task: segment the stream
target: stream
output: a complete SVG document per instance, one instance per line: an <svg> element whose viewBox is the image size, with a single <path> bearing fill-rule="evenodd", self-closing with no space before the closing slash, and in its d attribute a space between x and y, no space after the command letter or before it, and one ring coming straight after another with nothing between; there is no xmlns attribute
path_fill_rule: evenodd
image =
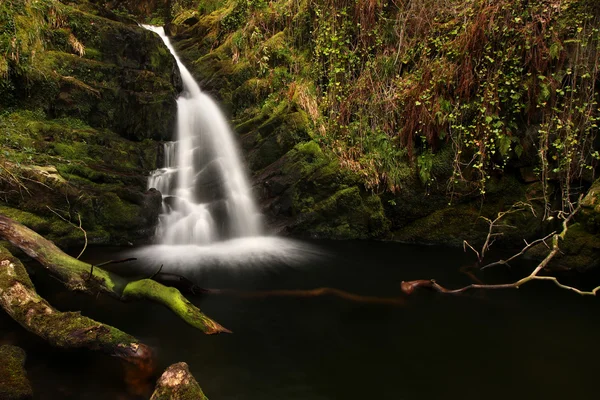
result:
<svg viewBox="0 0 600 400"><path fill-rule="evenodd" d="M95 297L63 292L59 283L40 274L33 276L38 291L60 310L81 310L83 314L119 328L141 339L157 351L159 375L171 363L185 361L210 399L312 399L433 399L450 398L473 399L561 399L589 397L598 392L596 361L600 356L600 305L595 297L582 297L557 288L551 282L532 282L518 290L475 292L455 297L424 290L405 298L402 305L364 304L329 296L311 297L240 297L234 293L189 296L206 314L234 332L210 337L186 325L164 307L146 302L123 303L104 296ZM313 241L323 254L304 265L273 265L243 270L208 269L200 275L202 288L229 288L241 292L332 287L367 296L400 297L399 284L402 280L434 278L450 288L472 282L458 268L472 263L472 255L458 250L380 242ZM141 388L139 395L132 393L120 360L86 351L58 352L17 325L4 314L0 314L0 343L14 343L28 351L27 368L37 399L148 399L152 386ZM478 275L488 282L510 282L526 274L522 268L501 268ZM85 255L90 262L118 258L121 248L91 248ZM124 263L113 268L130 268Z"/></svg>

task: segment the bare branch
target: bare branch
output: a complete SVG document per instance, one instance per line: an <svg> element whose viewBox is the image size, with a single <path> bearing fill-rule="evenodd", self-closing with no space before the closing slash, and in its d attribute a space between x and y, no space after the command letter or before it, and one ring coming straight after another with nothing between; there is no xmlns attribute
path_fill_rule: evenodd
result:
<svg viewBox="0 0 600 400"><path fill-rule="evenodd" d="M481 260L481 257L479 252L472 246L467 242L469 241L464 240L463 243L463 248L466 253L466 247L469 247L477 256L478 261Z"/></svg>
<svg viewBox="0 0 600 400"><path fill-rule="evenodd" d="M76 258L79 259L86 249L88 244L87 232L82 227L82 222L80 214L78 212L77 214L79 222L79 225L74 224L73 222L67 219L62 216L56 211L50 207L46 206L47 208L61 219L76 228L82 231L84 236L84 247ZM90 277L91 275L92 272L90 272ZM92 267L92 271L93 271L93 265ZM68 198L67 201L68 203ZM70 208L70 203L69 206Z"/></svg>
<svg viewBox="0 0 600 400"><path fill-rule="evenodd" d="M506 260L502 260L486 265L482 269L497 265L505 264L523 254L530 248L536 244L543 243L550 238L552 238L552 246L549 253L546 256L529 275L513 283L501 284L473 284L457 289L448 289L440 285L434 280L419 280L404 282L401 283L401 288L404 293L410 294L420 287L430 288L442 293L453 294L461 293L473 289L517 289L524 284L533 280L547 280L552 281L559 287L563 289L569 290L581 295L589 295L596 296L600 289L600 285L591 291L585 291L566 285L560 283L557 278L549 276L537 276L544 269L560 250L558 241L563 240L568 230L568 225L576 213L580 210L582 197L580 196L575 209L572 213L559 212L558 217L563 220L561 233L554 232L541 239L538 239L530 243L525 242L526 246L518 253ZM478 255L480 254L468 244L465 240L462 244L468 246ZM498 213L500 219L502 214L506 215L509 211L502 213ZM492 228L496 219L490 225Z"/></svg>
<svg viewBox="0 0 600 400"><path fill-rule="evenodd" d="M517 258L522 255L528 250L532 247L541 242L544 242L551 237L556 234L556 230L543 238L537 239L530 243L528 243L525 240L526 245L520 252L512 256L506 260L500 260L486 265L480 268L481 270L495 266L500 265L508 265L509 262Z"/></svg>

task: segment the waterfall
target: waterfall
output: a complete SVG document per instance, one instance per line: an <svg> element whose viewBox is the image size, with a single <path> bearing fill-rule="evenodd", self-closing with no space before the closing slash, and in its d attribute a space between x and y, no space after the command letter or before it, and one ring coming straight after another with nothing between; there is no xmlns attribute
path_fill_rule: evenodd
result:
<svg viewBox="0 0 600 400"><path fill-rule="evenodd" d="M184 89L177 101L178 115L175 141L164 144L164 166L152 172L148 181L148 187L158 189L163 194L163 208L156 234L158 242L165 245L181 245L186 244L205 245L228 239L259 236L261 232L261 218L254 203L249 185L245 176L231 128L217 105L210 97L203 93L191 74L181 62L162 27L142 25L147 29L157 33L175 58L180 71Z"/></svg>

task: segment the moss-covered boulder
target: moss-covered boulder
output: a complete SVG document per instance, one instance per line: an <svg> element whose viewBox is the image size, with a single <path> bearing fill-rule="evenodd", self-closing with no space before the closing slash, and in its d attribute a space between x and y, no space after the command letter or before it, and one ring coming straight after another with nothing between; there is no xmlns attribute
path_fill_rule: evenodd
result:
<svg viewBox="0 0 600 400"><path fill-rule="evenodd" d="M588 191L585 197L583 198L581 206L581 219L586 231L592 234L600 234L600 178L593 183L593 184Z"/></svg>
<svg viewBox="0 0 600 400"><path fill-rule="evenodd" d="M17 347L3 344L0 348L0 399L7 400L24 400L33 398L33 392L27 377L24 367L26 355L24 351Z"/></svg>
<svg viewBox="0 0 600 400"><path fill-rule="evenodd" d="M341 168L338 162L332 155L326 155L315 141L300 142L290 151L256 174L257 187L263 210L270 225L280 232L307 237L344 239L371 238L385 238L389 232L389 223L385 217L380 198L362 189L355 176Z"/></svg>
<svg viewBox="0 0 600 400"><path fill-rule="evenodd" d="M581 223L574 223L568 229L567 233L563 239L559 241L559 246L560 250L552 260L549 266L550 269L565 270L576 270L580 272L585 272L600 267L600 238L596 235L589 233ZM547 256L550 250L545 244L539 244L528 251L527 257L536 260L541 260Z"/></svg>

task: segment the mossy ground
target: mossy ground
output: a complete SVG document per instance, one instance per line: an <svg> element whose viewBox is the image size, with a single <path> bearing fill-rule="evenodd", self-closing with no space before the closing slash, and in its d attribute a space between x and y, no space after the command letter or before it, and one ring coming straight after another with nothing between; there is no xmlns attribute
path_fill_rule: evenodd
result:
<svg viewBox="0 0 600 400"><path fill-rule="evenodd" d="M7 400L24 400L33 398L33 392L24 369L24 365L26 356L24 351L18 347L7 345L0 345L0 398Z"/></svg>
<svg viewBox="0 0 600 400"><path fill-rule="evenodd" d="M78 227L80 216L91 243L129 243L148 237L152 232L158 210L156 193L145 194L147 173L156 167L158 144L155 140L171 139L176 113L176 97L181 85L174 59L156 35L139 27L133 20L120 17L95 4L83 1L76 4L51 0L38 1L13 0L0 4L2 65L7 65L5 74L0 73L0 193L4 212L31 226L65 246L80 244L84 239ZM57 214L74 224L66 223Z"/></svg>

